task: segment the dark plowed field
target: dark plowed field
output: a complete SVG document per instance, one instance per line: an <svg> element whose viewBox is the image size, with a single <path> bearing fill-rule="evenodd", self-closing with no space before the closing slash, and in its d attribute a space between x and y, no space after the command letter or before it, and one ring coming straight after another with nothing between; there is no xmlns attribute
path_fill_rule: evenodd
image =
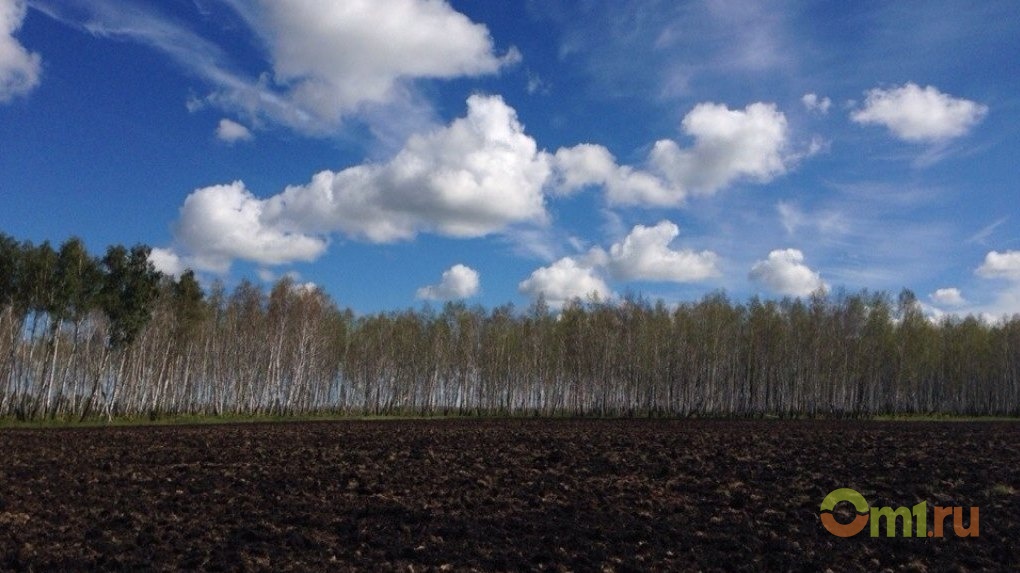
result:
<svg viewBox="0 0 1020 573"><path fill-rule="evenodd" d="M359 570L807 570L880 570L1007 569L1020 562L1020 424L664 421L513 421L395 421L102 429L0 431L0 568L28 570L72 569ZM871 538L866 531L852 538L835 538L820 525L819 506L826 493L843 486L858 490L874 506L910 506L922 500L931 505L980 507L980 532L977 538L957 538L948 524L945 538Z"/></svg>

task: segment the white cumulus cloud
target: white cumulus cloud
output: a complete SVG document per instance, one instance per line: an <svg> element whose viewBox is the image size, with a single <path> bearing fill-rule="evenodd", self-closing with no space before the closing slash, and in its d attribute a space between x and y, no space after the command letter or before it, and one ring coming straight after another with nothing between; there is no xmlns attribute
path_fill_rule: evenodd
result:
<svg viewBox="0 0 1020 573"><path fill-rule="evenodd" d="M612 178L619 168L614 157L604 146L593 144L580 144L573 147L560 149L555 153L554 160L556 180L553 190L560 193L571 193L590 185L602 185Z"/></svg>
<svg viewBox="0 0 1020 573"><path fill-rule="evenodd" d="M961 306L967 303L961 292L958 288L940 288L929 295L930 299L935 303L950 306Z"/></svg>
<svg viewBox="0 0 1020 573"><path fill-rule="evenodd" d="M708 251L696 252L690 249L676 250L669 247L670 243L679 235L679 227L670 221L662 221L651 228L638 224L624 240L611 246L608 255L607 267L614 277L620 280L637 280L683 282L692 282L704 280L719 275L717 264L718 258L715 253Z"/></svg>
<svg viewBox="0 0 1020 573"><path fill-rule="evenodd" d="M851 117L856 123L884 125L897 137L908 142L939 142L963 136L985 117L988 111L987 106L966 99L956 98L941 92L933 86L921 87L913 83L908 83L901 87L889 89L876 88L869 91L863 108L852 112Z"/></svg>
<svg viewBox="0 0 1020 573"><path fill-rule="evenodd" d="M488 29L455 10L444 0L386 0L331 2L315 0L259 0L252 5L234 0L239 9L269 48L275 82L286 87L286 96L317 119L331 124L366 102L386 102L392 99L401 81L418 78L449 78L494 73L505 61L496 56ZM511 52L508 59L513 60L515 52Z"/></svg>
<svg viewBox="0 0 1020 573"><path fill-rule="evenodd" d="M821 97L814 93L807 93L802 98L802 103L808 111L826 114L830 108L832 103L830 98L826 97Z"/></svg>
<svg viewBox="0 0 1020 573"><path fill-rule="evenodd" d="M480 280L479 273L475 270L462 264L457 264L442 273L439 284L423 286L417 290L416 297L423 300L457 300L471 297L478 293L480 286Z"/></svg>
<svg viewBox="0 0 1020 573"><path fill-rule="evenodd" d="M281 193L261 200L238 183L208 187L194 192L185 202L175 235L177 245L203 268L227 268L231 259L244 259L268 265L316 258L326 247L325 237L336 232L351 238L381 243L412 239L422 232L458 238L474 238L499 233L524 233L547 224L546 196L592 185L604 185L609 199L668 206L686 194L667 176L619 165L606 148L588 143L547 153L526 133L514 110L498 96L474 95L468 98L466 115L424 133L412 135L391 159L378 163L368 162L337 171L321 171L304 184L287 186ZM694 147L666 160L659 156L658 164L673 163L680 170L671 176L686 178L704 193L704 181L718 186L735 177L752 176L765 179L784 170L785 119L770 105L756 104L736 113L711 104L696 107L684 122L689 133L698 134ZM714 253L670 249L668 244L680 231L665 221L651 228L636 227L630 237L607 253L606 270L621 280L697 281L716 273Z"/></svg>
<svg viewBox="0 0 1020 573"><path fill-rule="evenodd" d="M149 256L149 260L157 270L167 275L178 277L186 270L186 264L176 252L171 249L158 248L152 248Z"/></svg>
<svg viewBox="0 0 1020 573"><path fill-rule="evenodd" d="M667 197L643 196L639 194L610 196L617 203L648 203L656 205L668 205L682 202L686 194L709 195L741 179L764 183L785 172L794 158L786 153L788 141L788 130L786 118L773 104L754 103L741 110L732 110L724 105L712 103L701 103L686 115L682 123L683 132L695 139L692 147L682 148L673 140L660 140L654 145L650 159L651 165L664 175L673 192Z"/></svg>
<svg viewBox="0 0 1020 573"><path fill-rule="evenodd" d="M186 199L175 229L176 244L202 270L225 270L235 258L267 265L313 260L326 250L325 236L334 233L378 243L410 239L425 231L453 237L476 237L508 231L514 225L541 225L547 221L544 187L551 174L549 154L539 151L534 140L525 133L514 112L500 97L473 96L469 98L467 115L424 135L412 136L397 155L385 163L365 163L336 172L324 171L314 175L308 184L288 186L281 193L264 199L256 197L240 182L197 189Z"/></svg>
<svg viewBox="0 0 1020 573"><path fill-rule="evenodd" d="M987 254L983 264L975 271L978 275L984 278L1002 278L1016 281L1020 281L1020 251L1007 251L1001 253L997 251L992 251Z"/></svg>
<svg viewBox="0 0 1020 573"><path fill-rule="evenodd" d="M654 204L675 204L684 193L674 189L661 177L646 171L627 166L618 165L611 153L604 146L587 143L567 148L558 149L552 159L555 177L552 187L554 193L569 194L588 186L594 185L603 187L611 201L621 198L627 198L627 202L640 202Z"/></svg>
<svg viewBox="0 0 1020 573"><path fill-rule="evenodd" d="M584 298L594 291L603 299L610 298L612 293L605 281L606 277L621 281L644 281L685 283L702 281L719 275L717 255L710 251L695 252L689 249L672 249L669 244L679 235L679 228L672 222L665 220L653 226L636 225L624 239L610 246L608 251L600 247L595 247L580 255L562 258L550 265L538 269L519 285L519 291L534 298L542 293L551 307L557 308L574 297Z"/></svg>
<svg viewBox="0 0 1020 573"><path fill-rule="evenodd" d="M299 232L338 232L375 242L388 242L411 238L423 230L453 237L477 237L502 231L515 223L542 223L546 218L543 188L550 174L549 158L524 131L514 111L498 96L476 96L469 97L467 116L425 135L412 136L401 151L391 160L383 164L366 164L336 172L322 171L306 185L290 187L267 202L267 218L279 227Z"/></svg>
<svg viewBox="0 0 1020 573"><path fill-rule="evenodd" d="M13 36L21 27L27 12L26 3L22 0L0 0L0 104L9 101L15 97L25 95L34 89L40 83L41 67L41 58L38 54L30 52Z"/></svg>
<svg viewBox="0 0 1020 573"><path fill-rule="evenodd" d="M556 177L554 190L566 194L589 185L603 186L610 203L652 206L678 206L690 195L710 195L740 180L747 180L764 183L786 172L799 158L811 155L811 151L798 154L789 152L787 119L773 104L754 103L741 110L731 110L727 106L710 102L698 104L682 119L682 131L694 140L693 145L684 148L674 140L664 139L654 143L645 168L621 166L604 146L584 144L558 150L553 159Z"/></svg>
<svg viewBox="0 0 1020 573"><path fill-rule="evenodd" d="M255 138L250 130L245 126L227 118L220 119L220 121L216 130L216 134L217 138L224 142L231 143L239 141L249 141Z"/></svg>
<svg viewBox="0 0 1020 573"><path fill-rule="evenodd" d="M757 261L753 266L749 274L750 279L761 284L774 293L792 296L806 296L818 290L827 288L819 274L804 264L804 256L801 251L794 249L772 250L766 260Z"/></svg>
<svg viewBox="0 0 1020 573"><path fill-rule="evenodd" d="M282 230L265 220L266 201L255 197L239 180L231 184L212 186L196 190L185 199L174 234L178 243L185 248L199 269L225 273L234 259L243 259L266 265L273 265L296 261L312 261L326 250L326 241L318 237Z"/></svg>
<svg viewBox="0 0 1020 573"><path fill-rule="evenodd" d="M954 307L953 312L962 315L974 315L989 323L996 323L1003 319L1009 319L1020 315L1020 251L991 251L987 253L982 264L975 269L975 274L983 279L1004 281L1005 283L990 290L978 301L964 300L961 294L955 289L940 289L931 295L933 301ZM937 300L943 297L947 300Z"/></svg>
<svg viewBox="0 0 1020 573"><path fill-rule="evenodd" d="M570 257L565 257L548 266L537 269L525 280L519 284L519 291L535 300L542 296L551 308L560 308L569 301L578 298L584 300L593 293L603 300L613 297L612 292L603 279L599 277L595 269L585 265Z"/></svg>

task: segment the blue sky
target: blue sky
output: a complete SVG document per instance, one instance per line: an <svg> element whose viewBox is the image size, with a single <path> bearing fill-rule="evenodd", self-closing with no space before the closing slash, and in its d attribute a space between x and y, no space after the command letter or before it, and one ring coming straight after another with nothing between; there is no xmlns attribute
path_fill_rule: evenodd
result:
<svg viewBox="0 0 1020 573"><path fill-rule="evenodd" d="M606 298L637 293L672 304L723 289L734 298L802 296L817 289L914 290L931 315L1020 313L1020 238L1016 159L1020 154L1020 7L1011 1L787 2L664 1L558 2L227 0L0 0L0 232L35 241L81 236L97 253L111 243L152 245L154 262L167 273L193 267L205 281L272 280L291 272L360 312L405 308L427 300L526 306L540 293L553 304L594 291Z"/></svg>

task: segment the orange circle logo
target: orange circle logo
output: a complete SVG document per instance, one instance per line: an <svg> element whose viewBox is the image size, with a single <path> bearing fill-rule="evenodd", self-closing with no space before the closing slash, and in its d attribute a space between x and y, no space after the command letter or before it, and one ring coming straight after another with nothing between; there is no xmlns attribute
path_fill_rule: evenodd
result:
<svg viewBox="0 0 1020 573"><path fill-rule="evenodd" d="M851 537L861 532L869 521L869 505L863 496L856 491L848 488L840 488L829 493L824 499L820 507L822 524L832 534L841 537ZM858 514L851 522L844 524L837 521L833 513L836 505L844 501L852 504Z"/></svg>

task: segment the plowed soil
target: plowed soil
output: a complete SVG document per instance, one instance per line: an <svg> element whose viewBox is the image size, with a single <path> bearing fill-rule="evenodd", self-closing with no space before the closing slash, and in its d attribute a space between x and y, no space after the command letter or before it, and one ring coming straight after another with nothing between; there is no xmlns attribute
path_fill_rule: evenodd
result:
<svg viewBox="0 0 1020 573"><path fill-rule="evenodd" d="M690 421L461 420L304 423L0 431L0 570L368 570L597 571L688 570L1003 570L1020 564L1020 423ZM948 523L944 538L834 537L821 526L818 507L827 493L842 486L859 490L873 506L943 505L981 508L978 537L957 538Z"/></svg>

